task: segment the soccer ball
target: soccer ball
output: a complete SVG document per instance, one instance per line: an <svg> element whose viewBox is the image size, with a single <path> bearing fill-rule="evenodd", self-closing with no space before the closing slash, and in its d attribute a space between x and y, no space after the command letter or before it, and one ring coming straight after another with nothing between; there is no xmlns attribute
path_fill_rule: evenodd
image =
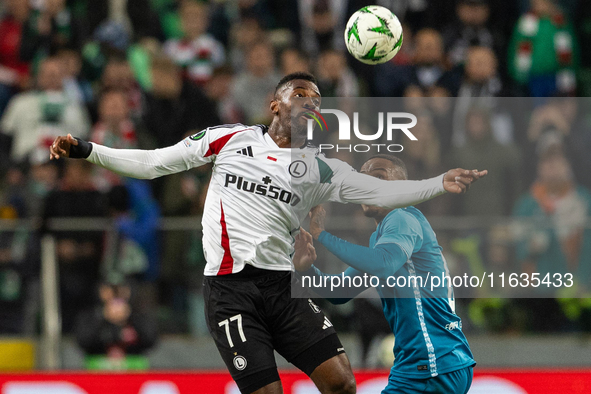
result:
<svg viewBox="0 0 591 394"><path fill-rule="evenodd" d="M350 17L345 30L345 40L348 51L352 55L358 60L364 63L373 65L384 63L390 60L397 54L401 47L403 40L403 36L402 27L397 17L391 11L384 7L378 6L366 6L357 11Z"/></svg>

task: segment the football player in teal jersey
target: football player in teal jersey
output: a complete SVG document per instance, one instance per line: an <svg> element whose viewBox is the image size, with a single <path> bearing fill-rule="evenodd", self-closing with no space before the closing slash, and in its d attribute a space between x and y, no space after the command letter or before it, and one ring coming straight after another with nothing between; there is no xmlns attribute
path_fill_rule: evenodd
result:
<svg viewBox="0 0 591 394"><path fill-rule="evenodd" d="M472 383L472 369L475 364L469 345L462 331L461 319L455 314L453 291L450 286L439 286L433 289L417 280L413 282L409 278L449 275L447 266L434 232L424 215L415 207L392 209L362 205L365 215L376 220L377 229L371 236L369 247L355 245L324 231L325 212L321 206L312 211L310 230L311 235L303 231L297 240L294 264L303 276L315 276L325 280L328 275L311 265L317 256L311 243L313 236L332 253L350 266L343 275L352 279L367 274L380 278L380 284L376 288L381 297L384 314L396 338L394 350L395 360L386 387L381 394L408 393L467 393ZM390 155L377 155L368 160L362 167L361 172L385 180L407 179L406 167L400 159ZM344 303L368 288L352 286L344 292L325 294L333 304ZM399 287L385 285L388 277L405 277L407 285Z"/></svg>

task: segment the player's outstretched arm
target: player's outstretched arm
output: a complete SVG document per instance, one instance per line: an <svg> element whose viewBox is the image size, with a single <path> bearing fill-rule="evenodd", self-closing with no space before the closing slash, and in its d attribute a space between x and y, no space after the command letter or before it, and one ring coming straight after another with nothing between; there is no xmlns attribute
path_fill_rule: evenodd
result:
<svg viewBox="0 0 591 394"><path fill-rule="evenodd" d="M50 147L50 160L56 160L62 157L81 158L87 158L92 149L92 145L89 143L73 137L70 133L66 136L58 136L54 141Z"/></svg>
<svg viewBox="0 0 591 394"><path fill-rule="evenodd" d="M50 160L57 159L63 157L85 159L93 163L110 170L120 175L140 179L150 179L187 170L192 167L185 161L178 145L156 150L122 149L115 149L92 143L73 137L69 134L65 136L58 136L50 147Z"/></svg>
<svg viewBox="0 0 591 394"><path fill-rule="evenodd" d="M337 237L325 231L325 211L320 205L311 211L310 230L311 235L321 243L333 254L349 266L359 271L382 278L392 275L401 268L409 258L397 243L388 243L371 248L351 243Z"/></svg>
<svg viewBox="0 0 591 394"><path fill-rule="evenodd" d="M410 180L384 181L361 173L352 173L343 180L340 192L341 201L360 204L373 205L388 208L399 208L417 204L428 200L446 192L457 194L466 192L472 183L485 176L488 171L453 169L442 175L430 179L418 181Z"/></svg>
<svg viewBox="0 0 591 394"><path fill-rule="evenodd" d="M467 192L471 184L475 182L479 179L487 175L488 171L487 170L479 171L477 169L471 170L466 170L459 168L447 171L444 175L443 182L444 189L448 192L452 193L459 194Z"/></svg>
<svg viewBox="0 0 591 394"><path fill-rule="evenodd" d="M363 273L353 268L348 268L344 273L332 275L323 272L313 265L317 257L315 249L313 245L313 239L311 234L301 228L300 233L296 238L295 247L295 252L293 260L295 269L303 276L316 278L315 283L331 283L331 276L335 276L340 277L344 275L352 279L358 276L362 277ZM343 304L349 301L354 297L367 289L363 286L352 288L341 288L337 289L333 292L330 291L330 286L327 285L315 290L323 297L333 304Z"/></svg>

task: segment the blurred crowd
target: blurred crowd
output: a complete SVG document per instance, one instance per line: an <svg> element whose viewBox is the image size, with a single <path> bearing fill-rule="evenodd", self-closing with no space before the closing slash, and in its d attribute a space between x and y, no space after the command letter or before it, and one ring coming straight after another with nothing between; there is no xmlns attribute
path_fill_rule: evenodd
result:
<svg viewBox="0 0 591 394"><path fill-rule="evenodd" d="M431 177L450 167L488 168L490 176L464 197L421 206L430 216L528 217L549 219L553 226L516 230L493 226L481 231L439 233L451 261L474 268L489 265L503 269L514 263L532 273L556 264L581 276L582 293L591 278L591 228L586 227L591 207L591 134L586 97L591 93L591 55L582 49L591 46L591 3L583 0L293 0L282 1L260 0L3 0L0 7L0 219L31 219L40 232L18 227L0 233L0 333L34 332L37 328L32 300L39 297L39 237L50 218L110 218L117 231L56 231L64 332L73 333L80 314L125 325L112 314L135 315L121 306L123 300L137 313L152 312L163 332L205 334L199 289L204 261L198 232L158 231L161 217L200 215L211 169L207 167L149 182L124 179L80 160L49 161L48 146L55 137L67 133L112 147L149 149L168 146L206 127L226 123L270 123L268 103L280 76L300 70L315 73L324 97L359 97L454 98L452 107L421 111L416 132L419 142L406 145L402 155L413 179ZM342 31L350 14L369 3L386 6L399 16L404 28L404 46L393 60L380 66L366 66L347 55ZM469 306L472 327L501 330L591 330L591 305L567 298L550 302L558 317L539 323L532 312L525 318L515 317L543 307L516 300L509 308L506 301ZM123 284L136 296L116 297L115 307L108 303L106 287ZM517 117L505 97L528 97L533 106ZM100 346L84 339L94 335L80 332L82 346L95 350ZM438 130L446 121L448 133Z"/></svg>

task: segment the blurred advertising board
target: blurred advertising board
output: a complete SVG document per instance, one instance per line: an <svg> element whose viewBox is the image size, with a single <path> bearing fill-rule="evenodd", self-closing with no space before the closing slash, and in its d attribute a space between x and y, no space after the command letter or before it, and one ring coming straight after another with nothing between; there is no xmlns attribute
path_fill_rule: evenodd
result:
<svg viewBox="0 0 591 394"><path fill-rule="evenodd" d="M179 394L240 394L228 373L218 371L204 371L202 372L167 373L159 372L124 374L120 373L72 373L0 374L0 394ZM534 393L538 394L549 393L557 394L564 393L574 394L591 393L591 370L585 370L489 369L476 369L470 394L525 394ZM379 394L387 382L387 371L356 371L357 386L357 394ZM313 384L304 374L297 372L282 372L281 376L285 394L318 394Z"/></svg>

